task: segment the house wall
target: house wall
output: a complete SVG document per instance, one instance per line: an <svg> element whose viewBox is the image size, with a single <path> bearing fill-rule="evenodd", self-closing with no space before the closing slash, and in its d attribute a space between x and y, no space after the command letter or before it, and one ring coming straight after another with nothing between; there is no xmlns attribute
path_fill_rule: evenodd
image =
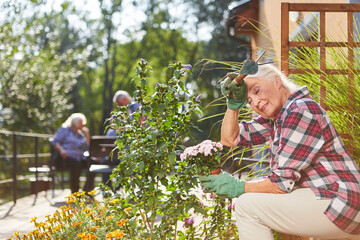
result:
<svg viewBox="0 0 360 240"><path fill-rule="evenodd" d="M281 2L300 3L348 3L348 0L305 0L259 0L259 23L258 27L260 32L253 35L252 42L254 59L264 50L268 51L266 57L274 61L276 65L280 66L281 46ZM326 13L326 33L331 39L331 41L345 41L347 33L346 28L346 13ZM290 21L290 34L298 24ZM299 15L303 17L310 13L304 12Z"/></svg>

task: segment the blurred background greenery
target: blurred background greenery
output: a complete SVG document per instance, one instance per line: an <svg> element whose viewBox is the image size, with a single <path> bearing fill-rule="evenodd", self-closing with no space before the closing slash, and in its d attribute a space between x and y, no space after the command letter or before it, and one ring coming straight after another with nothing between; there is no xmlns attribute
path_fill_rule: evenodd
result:
<svg viewBox="0 0 360 240"><path fill-rule="evenodd" d="M88 119L88 126L92 135L102 135L104 131L104 121L115 107L112 102L113 95L119 88L133 93L134 87L131 80L135 75L135 67L138 60L142 57L155 68L149 87L153 89L156 82L163 82L171 76L164 69L176 60L193 66L193 74L187 81L188 89L202 94L202 103L205 108L208 103L221 96L217 81L229 70L204 70L202 65L196 63L203 58L240 62L249 57L250 48L229 38L225 30L225 22L231 3L237 1L225 0L220 1L212 0L93 0L89 1L1 0L1 13L0 23L0 127L9 130L52 134L72 112L83 112ZM218 119L214 118L198 123L200 128L207 131L194 134L200 139L218 136L218 131L209 131ZM207 109L206 115L213 115L224 110L225 105ZM251 41L244 36L244 42Z"/></svg>
<svg viewBox="0 0 360 240"><path fill-rule="evenodd" d="M78 0L0 0L0 129L12 131L53 134L72 112L83 112L87 118L91 135L104 135L105 120L116 107L112 101L113 94L120 89L133 93L134 87L131 79L136 76L136 65L140 58L145 59L154 69L148 86L154 91L156 82L163 83L172 76L166 70L168 65L176 60L193 66L191 75L186 81L187 88L192 92L201 94L201 104L205 109L205 119L198 122L199 131L193 132L191 142L196 143L206 139L219 140L220 121L226 108L224 104L207 105L221 96L218 82L229 70L217 64L205 65L203 59L211 59L240 62L250 56L250 36L244 36L235 41L229 37L226 28L226 20L232 5L239 1L224 0ZM5 156L0 159L0 180L11 178L13 171L13 163L11 155L13 151L11 135L0 134L0 155ZM34 153L34 139L26 137L17 137L17 153ZM19 158L17 174L28 174L27 168L35 163L33 158ZM49 152L48 139L41 139L39 152ZM1 184L0 195L10 191L11 184ZM48 161L47 157L39 161Z"/></svg>

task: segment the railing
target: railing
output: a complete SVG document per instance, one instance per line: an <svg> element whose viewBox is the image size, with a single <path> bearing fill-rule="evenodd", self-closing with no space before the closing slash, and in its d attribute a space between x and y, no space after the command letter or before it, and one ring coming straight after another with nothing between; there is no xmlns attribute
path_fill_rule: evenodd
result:
<svg viewBox="0 0 360 240"><path fill-rule="evenodd" d="M13 191L13 201L16 205L17 195L17 181L19 180L28 179L24 176L18 176L18 159L25 158L31 158L35 159L35 167L36 165L35 172L35 194L39 193L38 192L38 182L39 172L38 170L39 158L50 157L52 153L39 153L39 138L45 139L49 139L53 135L45 134L29 133L23 132L19 132L3 130L0 130L0 134L8 135L8 136L12 135L12 155L0 155L0 159L7 159L12 158L13 168L12 179L8 179L0 180L0 184L12 182L13 183L12 187ZM17 136L29 137L34 138L34 153L26 154L18 154Z"/></svg>

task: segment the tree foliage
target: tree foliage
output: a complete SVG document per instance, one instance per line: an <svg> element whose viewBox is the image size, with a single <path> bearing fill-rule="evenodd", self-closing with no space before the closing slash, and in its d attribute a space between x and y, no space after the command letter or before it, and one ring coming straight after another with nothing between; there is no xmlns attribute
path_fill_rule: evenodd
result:
<svg viewBox="0 0 360 240"><path fill-rule="evenodd" d="M2 126L10 130L46 132L53 132L58 122L72 107L68 94L76 82L76 78L80 75L79 68L83 65L86 54L81 48L69 47L71 41L76 42L76 32L67 25L67 15L71 10L65 6L60 12L52 12L39 16L39 5L26 2L14 2L10 1L2 5L7 17L0 26L0 46L3 50L0 54L0 75L1 81L0 98L2 106L1 115L3 121ZM34 10L29 16L24 16L30 9ZM24 13L22 19L17 16Z"/></svg>
<svg viewBox="0 0 360 240"><path fill-rule="evenodd" d="M100 17L91 19L84 9L75 8L73 2L64 0L58 9L51 0L26 1L14 0L16 1L5 1L2 6L3 12L6 16L1 22L0 48L5 51L0 51L1 99L2 106L0 116L4 128L26 131L45 132L52 133L71 112L82 112L88 117L91 134L104 134L104 121L113 109L112 96L115 91L122 89L131 92L135 89L131 79L135 76L137 59L143 58L152 62L154 74L149 76L148 86L154 91L156 82L165 82L172 74L162 67L177 61L194 66L199 59L206 58L242 61L240 53L247 50L237 47L238 44L227 38L223 25L230 1L203 1L189 0L184 2L164 0L130 1L136 8L145 9L146 19L135 28L120 32L120 27L125 23L118 20L125 14L129 1L114 0L110 1L99 0ZM205 105L219 96L217 81L227 71L204 71L200 65L186 81L191 90L202 94L202 101ZM200 27L207 23L211 28L213 38L208 41L196 40ZM205 121L201 123L207 130L214 121ZM215 107L209 112L213 114L224 109ZM118 40L119 34L128 38L126 42ZM180 14L176 13L177 8L188 9Z"/></svg>

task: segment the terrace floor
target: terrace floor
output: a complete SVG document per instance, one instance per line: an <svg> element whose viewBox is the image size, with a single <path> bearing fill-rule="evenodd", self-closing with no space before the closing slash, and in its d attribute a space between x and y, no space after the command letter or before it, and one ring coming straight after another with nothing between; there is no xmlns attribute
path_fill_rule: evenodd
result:
<svg viewBox="0 0 360 240"><path fill-rule="evenodd" d="M31 232L34 228L33 223L30 222L33 217L37 216L37 221L41 222L45 220L45 215L52 215L56 209L67 203L65 197L70 195L71 191L68 189L63 190L55 190L53 195L52 190L45 191L39 192L37 196L34 194L17 200L16 205L12 201L4 204L0 205L0 239L2 240L10 238L15 232L19 231L20 234L25 233Z"/></svg>

